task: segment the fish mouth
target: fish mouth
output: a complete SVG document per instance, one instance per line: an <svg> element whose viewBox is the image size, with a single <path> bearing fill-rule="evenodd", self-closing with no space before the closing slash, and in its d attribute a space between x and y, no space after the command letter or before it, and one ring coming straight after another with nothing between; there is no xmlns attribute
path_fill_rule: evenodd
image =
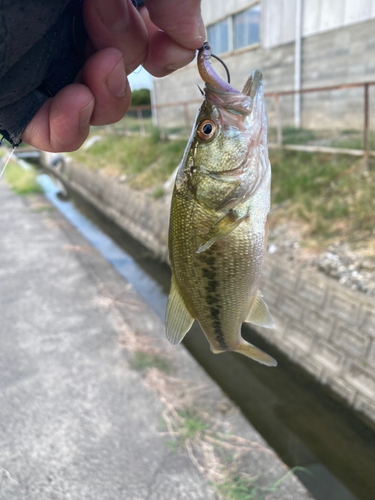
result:
<svg viewBox="0 0 375 500"><path fill-rule="evenodd" d="M261 71L257 69L252 72L241 92L232 87L229 83L224 81L216 72L211 64L212 52L210 44L206 41L201 48L198 53L197 63L199 72L205 84L204 95L209 103L219 108L224 108L235 114L244 115L249 115L253 109L258 107L262 101L263 87L263 77Z"/></svg>
<svg viewBox="0 0 375 500"><path fill-rule="evenodd" d="M211 85L211 83L206 82L205 87L205 97L211 104L219 108L224 108L235 114L244 115L248 115L262 107L263 97L263 76L261 70L255 69L246 82L242 92L232 92L225 89L220 89Z"/></svg>

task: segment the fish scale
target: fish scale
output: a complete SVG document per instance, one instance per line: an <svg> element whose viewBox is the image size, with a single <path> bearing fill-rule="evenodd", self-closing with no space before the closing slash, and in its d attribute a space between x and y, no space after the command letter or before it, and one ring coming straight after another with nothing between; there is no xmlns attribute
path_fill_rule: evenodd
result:
<svg viewBox="0 0 375 500"><path fill-rule="evenodd" d="M210 48L206 43L198 54L198 68L206 67L205 78L204 99L196 118L195 124L177 175L172 199L169 238L170 261L172 270L172 283L166 316L167 337L173 344L178 344L189 330L194 320L198 320L213 352L236 351L269 366L276 366L275 360L242 338L241 325L246 321L269 328L274 328L273 320L258 288L264 249L266 245L268 216L270 205L270 168L267 149L267 125L261 75L259 71L254 71L245 85L243 93L236 91L211 71L210 64Z"/></svg>

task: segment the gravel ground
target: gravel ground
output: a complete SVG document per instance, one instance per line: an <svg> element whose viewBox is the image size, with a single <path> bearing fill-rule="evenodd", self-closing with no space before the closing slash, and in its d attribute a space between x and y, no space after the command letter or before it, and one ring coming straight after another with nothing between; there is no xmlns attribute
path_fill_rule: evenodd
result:
<svg viewBox="0 0 375 500"><path fill-rule="evenodd" d="M269 254L275 253L289 261L294 262L296 266L307 269L314 270L325 274L353 290L357 290L369 296L375 296L375 252L371 253L363 248L356 250L347 242L336 242L331 244L325 249L317 249L307 248L301 245L302 237L302 230L301 226L294 222L288 221L289 222L279 224L274 228L270 230L268 249Z"/></svg>

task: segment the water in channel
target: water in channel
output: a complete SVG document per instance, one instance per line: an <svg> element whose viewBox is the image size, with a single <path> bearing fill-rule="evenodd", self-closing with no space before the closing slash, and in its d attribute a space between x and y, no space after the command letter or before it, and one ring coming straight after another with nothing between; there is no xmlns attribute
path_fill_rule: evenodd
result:
<svg viewBox="0 0 375 500"><path fill-rule="evenodd" d="M292 363L276 348L268 344L254 331L246 325L242 328L244 337L277 359L279 364L276 369L267 368L245 357L231 353L218 356L212 354L199 327L196 322L184 341L185 346L208 373L240 408L249 421L289 467L302 466L311 473L297 472L299 478L316 500L375 500L375 426L365 422L344 403L328 392L301 368ZM151 253L129 235L112 223L86 202L72 193L71 201L62 201L57 195L59 189L47 175L40 175L39 180L49 200L116 269L125 278L163 320L170 284L170 271L168 266L154 259Z"/></svg>

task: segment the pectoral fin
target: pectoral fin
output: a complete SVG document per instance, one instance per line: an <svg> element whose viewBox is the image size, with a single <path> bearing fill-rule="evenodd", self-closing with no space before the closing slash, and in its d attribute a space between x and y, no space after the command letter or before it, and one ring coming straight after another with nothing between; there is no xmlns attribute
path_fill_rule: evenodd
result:
<svg viewBox="0 0 375 500"><path fill-rule="evenodd" d="M205 251L212 246L215 242L229 234L245 220L249 217L247 215L237 218L235 214L231 211L219 219L209 231L205 237L203 242L199 247L196 252L197 254L201 253Z"/></svg>
<svg viewBox="0 0 375 500"><path fill-rule="evenodd" d="M174 345L179 344L191 327L194 319L187 309L185 304L175 283L174 277L172 274L172 280L170 293L166 311L166 335L168 340Z"/></svg>
<svg viewBox="0 0 375 500"><path fill-rule="evenodd" d="M274 322L270 313L268 307L263 298L262 293L258 289L257 293L245 322L249 322L262 327L271 329L275 328Z"/></svg>

